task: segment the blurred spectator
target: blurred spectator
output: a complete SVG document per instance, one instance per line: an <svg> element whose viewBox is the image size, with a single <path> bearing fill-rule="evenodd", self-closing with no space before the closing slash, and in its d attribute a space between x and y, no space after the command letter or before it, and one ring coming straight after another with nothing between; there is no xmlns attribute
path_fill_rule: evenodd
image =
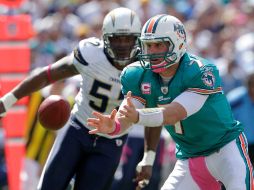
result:
<svg viewBox="0 0 254 190"><path fill-rule="evenodd" d="M94 22L98 23L98 21L101 21L102 21L105 15L111 10L115 8L119 7L119 5L117 2L113 1L94 0L93 1L89 1L85 3L84 3L77 8L76 13L82 20L84 22L90 25L93 25ZM100 22L101 23L103 22Z"/></svg>
<svg viewBox="0 0 254 190"><path fill-rule="evenodd" d="M254 115L254 72L252 72L247 78L246 82L246 86L239 87L229 92L228 96L227 96L232 108L233 113L236 119L243 123L244 127L244 131L249 144L248 143L248 147L249 155L253 166L254 164L254 125L253 121Z"/></svg>
<svg viewBox="0 0 254 190"><path fill-rule="evenodd" d="M243 35L238 38L235 44L235 50L236 48L235 56L236 54L236 59L238 66L242 68L245 73L246 74L247 74L254 71L254 33L252 32L251 32Z"/></svg>
<svg viewBox="0 0 254 190"><path fill-rule="evenodd" d="M76 26L75 25L74 32L74 39L76 40L73 40L77 42L76 43L81 40L89 37L90 35L91 30L87 24L80 24Z"/></svg>
<svg viewBox="0 0 254 190"><path fill-rule="evenodd" d="M225 94L226 94L233 89L234 89L243 85L243 77L244 79L243 73L240 69L236 64L234 59L230 59L232 60L221 60L223 61L227 61L224 63L222 63L217 60L217 64L220 71L220 73L222 81L222 87ZM224 66L226 68L221 68Z"/></svg>
<svg viewBox="0 0 254 190"><path fill-rule="evenodd" d="M150 17L160 13L164 13L166 12L166 8L165 5L162 0L127 0L123 0L124 4L124 5L137 12L137 13L140 17L141 18L141 22L144 24Z"/></svg>

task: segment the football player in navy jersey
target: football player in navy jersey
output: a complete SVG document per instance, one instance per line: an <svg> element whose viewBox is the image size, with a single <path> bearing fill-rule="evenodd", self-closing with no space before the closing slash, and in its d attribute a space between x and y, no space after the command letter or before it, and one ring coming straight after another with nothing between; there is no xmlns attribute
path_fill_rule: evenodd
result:
<svg viewBox="0 0 254 190"><path fill-rule="evenodd" d="M50 65L32 73L24 80L12 90L0 99L0 116L3 117L8 110L18 100L56 81L77 75L82 75L81 87L78 94L75 99L75 102L68 125L60 130L43 170L39 184L37 189L44 190L65 190L73 176L75 176L74 190L105 190L109 189L122 152L122 148L127 138L127 132L120 135L110 134L101 134L91 135L87 132L92 129L86 125L86 121L94 110L103 113L110 113L110 111L119 105L123 98L121 91L120 76L121 70L127 65L136 59L138 47L138 43L137 39L141 31L141 23L136 13L129 9L121 7L109 12L104 18L102 30L103 36L103 40L95 38L90 38L80 41L78 45L71 54Z"/></svg>

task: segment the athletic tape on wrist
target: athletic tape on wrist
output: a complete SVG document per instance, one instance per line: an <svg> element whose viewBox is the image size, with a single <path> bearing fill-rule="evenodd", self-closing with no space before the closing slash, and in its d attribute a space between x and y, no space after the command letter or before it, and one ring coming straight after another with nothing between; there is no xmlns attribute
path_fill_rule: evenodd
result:
<svg viewBox="0 0 254 190"><path fill-rule="evenodd" d="M13 93L7 93L6 95L1 98L1 100L4 106L5 110L6 113L10 107L11 108L13 104L14 104L16 103L18 99L15 97Z"/></svg>
<svg viewBox="0 0 254 190"><path fill-rule="evenodd" d="M115 128L113 132L109 133L107 134L111 136L117 135L120 131L121 129L120 123L116 118L115 123Z"/></svg>
<svg viewBox="0 0 254 190"><path fill-rule="evenodd" d="M157 127L162 125L163 123L163 108L147 108L145 109L137 109L137 110L139 113L139 121L136 123L142 125L149 127Z"/></svg>
<svg viewBox="0 0 254 190"><path fill-rule="evenodd" d="M156 152L151 150L150 150L146 152L145 151L143 158L145 165L147 165L152 166L154 162L156 154Z"/></svg>
<svg viewBox="0 0 254 190"><path fill-rule="evenodd" d="M146 152L145 151L142 161L137 165L136 170L137 172L141 172L142 167L145 166L153 166L153 164L155 160L156 152L151 150L150 150Z"/></svg>

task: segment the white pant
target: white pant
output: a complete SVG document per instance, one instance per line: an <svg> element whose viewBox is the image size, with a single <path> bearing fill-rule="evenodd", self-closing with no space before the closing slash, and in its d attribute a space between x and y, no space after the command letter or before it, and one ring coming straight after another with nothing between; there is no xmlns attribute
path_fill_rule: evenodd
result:
<svg viewBox="0 0 254 190"><path fill-rule="evenodd" d="M174 169L165 182L161 190L220 190L220 185L218 181L221 181L225 186L227 190L252 190L252 184L253 178L252 167L248 156L247 149L247 144L244 143L244 136L240 134L239 138L229 143L222 148L217 152L205 157L199 157L186 160L178 160L175 165Z"/></svg>

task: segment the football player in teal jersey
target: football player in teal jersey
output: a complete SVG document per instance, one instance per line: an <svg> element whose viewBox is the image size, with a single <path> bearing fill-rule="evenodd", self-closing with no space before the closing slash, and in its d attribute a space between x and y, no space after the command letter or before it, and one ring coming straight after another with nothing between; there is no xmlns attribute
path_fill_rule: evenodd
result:
<svg viewBox="0 0 254 190"><path fill-rule="evenodd" d="M176 143L176 153L177 161L174 169L162 187L161 190L219 190L222 182L227 190L252 190L253 170L248 154L247 144L242 124L234 119L229 105L221 87L221 81L218 70L215 65L204 59L187 52L187 40L184 25L175 17L168 15L157 15L148 20L143 27L140 39L141 49L139 56L139 62L131 64L124 69L121 75L122 91L126 96L120 107L119 111L113 110L111 115L103 115L97 112L92 113L97 118L88 118L88 126L95 127L89 134L102 133L110 133L114 132L118 134L123 132L135 123L143 125L148 129L145 138L145 150L143 159L137 166L138 173L137 178L140 182L140 186L148 184L151 175L155 154L155 149L159 139L158 132L163 125L170 134Z"/></svg>

